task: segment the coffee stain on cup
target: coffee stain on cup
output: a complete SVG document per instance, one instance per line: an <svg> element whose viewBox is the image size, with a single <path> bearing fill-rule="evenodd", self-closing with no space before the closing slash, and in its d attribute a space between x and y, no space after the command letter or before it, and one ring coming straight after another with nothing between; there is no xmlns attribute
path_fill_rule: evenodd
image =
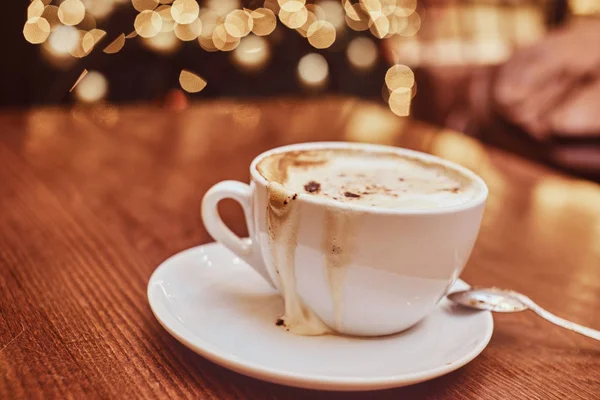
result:
<svg viewBox="0 0 600 400"><path fill-rule="evenodd" d="M301 208L296 200L297 194L288 190L282 184L272 181L267 185L268 195L267 218L269 239L273 260L279 281L279 286L284 299L285 310L283 316L277 321L277 325L284 326L287 330L300 335L322 335L332 331L309 307L307 307L297 293L295 267L295 255Z"/></svg>
<svg viewBox="0 0 600 400"><path fill-rule="evenodd" d="M335 325L335 329L339 331L342 330L343 318L344 291L343 290L349 264L355 243L354 242L355 230L359 216L355 211L351 212L342 209L331 207L325 208L324 227L324 232L322 240L322 250L325 257L325 264L329 288L333 305Z"/></svg>
<svg viewBox="0 0 600 400"><path fill-rule="evenodd" d="M291 169L299 169L308 170L317 166L322 166L327 164L331 158L332 152L328 151L292 151L284 153L275 154L262 160L258 163L257 168L261 175L270 181L275 181L284 184L288 181L288 174Z"/></svg>

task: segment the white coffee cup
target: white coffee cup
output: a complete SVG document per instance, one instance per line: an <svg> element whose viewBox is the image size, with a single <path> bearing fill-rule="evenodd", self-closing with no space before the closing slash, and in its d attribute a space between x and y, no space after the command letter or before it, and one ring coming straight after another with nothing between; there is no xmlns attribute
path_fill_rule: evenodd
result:
<svg viewBox="0 0 600 400"><path fill-rule="evenodd" d="M364 336L377 336L395 333L409 328L431 312L461 272L469 257L478 234L488 192L487 186L480 177L463 167L431 155L399 148L366 144L338 142L316 142L281 147L263 153L254 159L250 167L251 185L235 181L223 181L212 187L204 197L202 205L202 218L209 234L255 269L266 281L281 292L272 256L276 243L270 243L267 218L268 198L268 181L257 171L257 164L266 157L281 152L334 148L353 149L368 152L390 152L419 159L460 171L478 187L477 196L463 204L437 208L404 210L339 203L307 194L296 198L302 208L302 217L297 227L297 245L294 256L295 261L296 291L305 304L332 329L344 334ZM351 255L346 267L341 287L341 319L337 316L328 282L325 257L321 245L326 230L323 223L325 210L329 207L336 207L351 215L356 213L358 220ZM239 238L224 224L218 213L217 206L221 199L232 198L242 205L250 238Z"/></svg>

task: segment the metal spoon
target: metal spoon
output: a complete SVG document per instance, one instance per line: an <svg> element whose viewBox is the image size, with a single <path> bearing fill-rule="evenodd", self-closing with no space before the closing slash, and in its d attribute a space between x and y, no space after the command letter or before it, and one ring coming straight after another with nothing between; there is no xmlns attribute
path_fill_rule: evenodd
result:
<svg viewBox="0 0 600 400"><path fill-rule="evenodd" d="M448 299L460 305L470 308L499 312L517 312L529 309L548 321L554 324L583 335L600 341L600 331L589 328L561 318L547 311L535 303L525 295L510 290L506 290L495 288L474 288L466 290L455 292L448 294Z"/></svg>

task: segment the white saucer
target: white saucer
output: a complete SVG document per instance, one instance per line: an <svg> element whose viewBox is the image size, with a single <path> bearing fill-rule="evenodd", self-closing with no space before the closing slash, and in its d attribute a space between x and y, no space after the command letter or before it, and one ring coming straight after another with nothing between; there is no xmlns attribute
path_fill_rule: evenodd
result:
<svg viewBox="0 0 600 400"><path fill-rule="evenodd" d="M402 333L386 337L366 339L337 336L301 337L282 330L274 324L284 307L281 298L261 277L238 258L220 245L214 243L189 249L174 255L159 266L150 279L148 287L148 298L154 314L163 327L187 347L217 364L246 375L281 384L307 388L330 390L371 390L403 386L431 379L455 370L472 360L485 348L492 335L493 321L490 312L472 312L456 309L444 298L433 313L414 327ZM463 282L458 281L453 289L469 287Z"/></svg>

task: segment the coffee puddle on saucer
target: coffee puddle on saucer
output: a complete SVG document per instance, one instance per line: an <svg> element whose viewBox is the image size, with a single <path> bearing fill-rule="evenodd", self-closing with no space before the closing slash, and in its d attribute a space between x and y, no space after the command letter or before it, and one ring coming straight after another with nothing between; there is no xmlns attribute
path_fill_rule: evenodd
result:
<svg viewBox="0 0 600 400"><path fill-rule="evenodd" d="M321 335L333 332L304 302L297 293L295 255L300 219L301 207L297 201L297 194L288 190L277 182L268 182L268 227L270 244L273 259L285 305L284 315L277 321L277 325L283 325L288 331L301 335ZM343 286L352 247L350 230L352 231L356 217L336 208L328 207L325 212L324 224L325 228L322 243L322 249L325 259L327 278L334 310L335 324L334 328L339 331L342 327L343 301Z"/></svg>

